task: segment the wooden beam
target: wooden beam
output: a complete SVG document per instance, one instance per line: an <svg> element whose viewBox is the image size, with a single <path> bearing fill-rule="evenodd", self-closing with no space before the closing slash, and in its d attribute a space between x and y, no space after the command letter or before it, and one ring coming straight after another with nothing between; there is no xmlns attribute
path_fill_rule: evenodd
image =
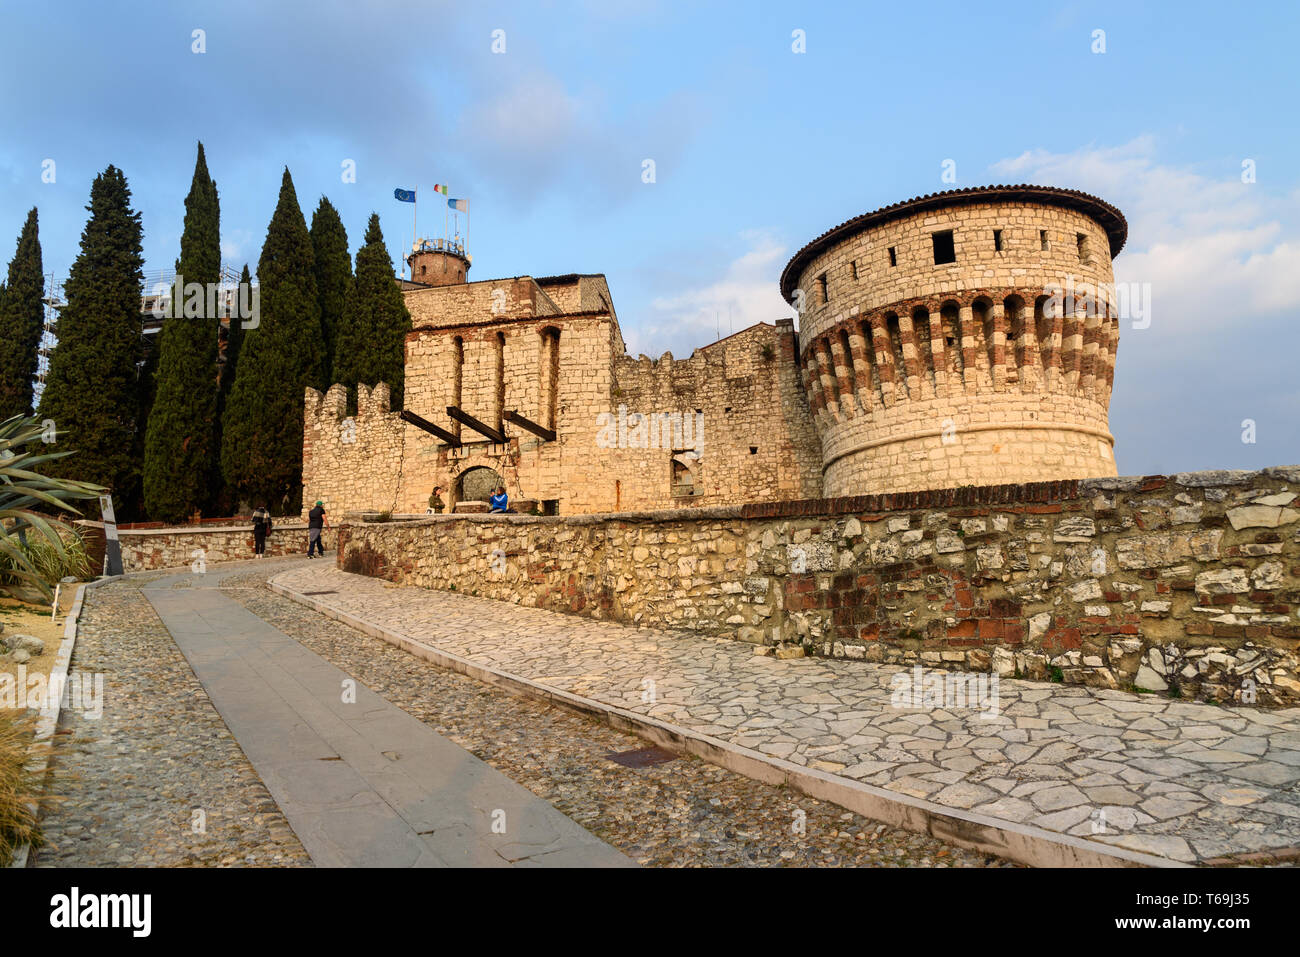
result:
<svg viewBox="0 0 1300 957"><path fill-rule="evenodd" d="M433 435L447 444L455 448L462 448L462 441L452 433L445 430L431 423L409 410L401 410L399 414L399 418Z"/></svg>
<svg viewBox="0 0 1300 957"><path fill-rule="evenodd" d="M555 431L544 427L533 422L512 409L503 414L503 419L528 431L550 442L557 440Z"/></svg>
<svg viewBox="0 0 1300 957"><path fill-rule="evenodd" d="M509 441L503 433L494 429L455 406L447 406L447 413L450 417L485 436L494 443L505 444Z"/></svg>

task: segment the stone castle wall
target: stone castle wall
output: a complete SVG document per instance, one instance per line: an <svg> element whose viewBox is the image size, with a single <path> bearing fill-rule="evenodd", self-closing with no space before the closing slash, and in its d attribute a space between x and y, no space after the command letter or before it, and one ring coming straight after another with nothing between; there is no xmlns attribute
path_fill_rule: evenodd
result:
<svg viewBox="0 0 1300 957"><path fill-rule="evenodd" d="M349 525L340 530L339 560L343 568L402 582L637 624L736 638L767 652L798 652L871 661L988 670L1108 688L1136 688L1243 703L1300 705L1300 466L1253 472L1214 472L1002 486L610 516L456 516L409 523Z"/></svg>
<svg viewBox="0 0 1300 957"><path fill-rule="evenodd" d="M1095 219L1078 210L1040 202L992 199L925 209L852 231L814 251L799 268L795 297L802 302L800 342L808 401L821 438L827 496L1116 475L1108 411L1120 322L1111 312L1113 279L1108 232ZM1089 289L1091 306L1081 298L1067 316L1045 291L1053 286ZM932 235L951 231L956 261L938 265Z"/></svg>
<svg viewBox="0 0 1300 957"><path fill-rule="evenodd" d="M459 437L460 449L401 419L389 409L387 387L364 390L356 417L346 417L344 389L337 385L324 397L308 389L304 447L304 507L319 498L335 516L348 511L424 512L432 487L441 485L449 507L461 497L460 479L473 468L490 468L500 475L512 499L547 503L563 514L805 498L820 495L820 452L800 384L792 321L756 325L682 360L627 357L603 276L577 276L483 282L418 290L405 298L419 324L406 338L405 409ZM453 405L510 438L498 444L446 414ZM557 433L553 442L502 419L511 410Z"/></svg>

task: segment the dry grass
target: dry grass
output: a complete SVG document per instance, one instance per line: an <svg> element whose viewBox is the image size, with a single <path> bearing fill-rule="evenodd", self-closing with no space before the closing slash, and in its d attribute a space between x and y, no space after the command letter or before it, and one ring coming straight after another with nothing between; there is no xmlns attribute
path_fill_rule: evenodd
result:
<svg viewBox="0 0 1300 957"><path fill-rule="evenodd" d="M34 757L32 746L35 715L21 709L0 709L0 866L7 866L18 848L27 843L38 844L37 805L39 798L40 776L30 768Z"/></svg>

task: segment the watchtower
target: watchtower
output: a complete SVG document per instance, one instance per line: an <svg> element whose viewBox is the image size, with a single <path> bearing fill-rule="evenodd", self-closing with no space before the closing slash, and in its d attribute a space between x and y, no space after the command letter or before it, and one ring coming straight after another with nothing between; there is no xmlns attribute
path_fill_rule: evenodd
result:
<svg viewBox="0 0 1300 957"><path fill-rule="evenodd" d="M411 282L429 286L444 286L466 283L471 260L465 252L463 243L453 239L420 239L413 243L412 251L406 260L411 269Z"/></svg>
<svg viewBox="0 0 1300 957"><path fill-rule="evenodd" d="M1107 415L1120 330L1111 261L1124 245L1128 227L1120 210L1095 197L1069 189L1023 185L955 190L912 199L849 220L812 241L793 257L781 277L782 294L800 310L799 345L806 393L821 443L824 493L827 497L1005 483L1020 483L1116 475Z"/></svg>

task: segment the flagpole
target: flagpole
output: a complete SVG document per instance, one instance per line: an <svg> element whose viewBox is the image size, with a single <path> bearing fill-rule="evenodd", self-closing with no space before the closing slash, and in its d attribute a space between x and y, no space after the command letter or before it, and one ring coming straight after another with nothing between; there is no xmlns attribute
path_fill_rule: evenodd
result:
<svg viewBox="0 0 1300 957"><path fill-rule="evenodd" d="M417 226L418 212L418 184L414 193L413 212L413 239L412 248L415 249L418 242L418 230Z"/></svg>

